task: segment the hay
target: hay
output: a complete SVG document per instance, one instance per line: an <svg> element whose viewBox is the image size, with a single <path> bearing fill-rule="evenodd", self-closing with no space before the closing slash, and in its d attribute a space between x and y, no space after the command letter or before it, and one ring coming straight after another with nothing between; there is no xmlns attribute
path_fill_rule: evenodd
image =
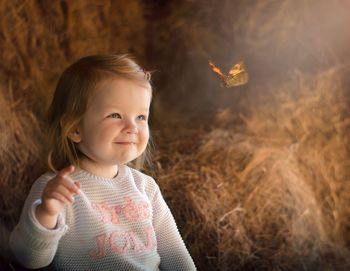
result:
<svg viewBox="0 0 350 271"><path fill-rule="evenodd" d="M142 60L145 53L145 37L142 33L146 27L144 18L143 7L141 1L48 1L25 1L0 1L0 47L1 51L0 76L0 170L1 177L0 188L0 262L9 256L7 239L10 231L16 223L25 199L34 180L46 170L44 153L47 146L45 135L45 127L46 110L59 76L66 66L77 58L90 54L112 52L131 53Z"/></svg>
<svg viewBox="0 0 350 271"><path fill-rule="evenodd" d="M350 237L348 227L350 189L345 181L349 179L349 142L347 134L350 127L350 117L347 101L343 98L346 93L338 69L331 69L314 76L297 74L288 82L273 90L276 96L263 103L259 98L245 105L251 109L247 116L236 114L228 108L218 113L209 129L186 128L158 159L158 178L178 220L185 222L180 226L190 245L190 249L201 270L346 270L350 267L349 256L349 245ZM169 144L166 134L157 138L163 144ZM167 159L169 155L175 160ZM190 145L193 152L189 151Z"/></svg>
<svg viewBox="0 0 350 271"><path fill-rule="evenodd" d="M155 12L155 19L149 22L149 29L155 34L150 41L149 59L162 73L158 75L159 95L165 108L171 108L175 111L193 111L198 112L204 109L215 109L227 101L240 110L246 110L239 105L243 97L254 95L262 91L267 95L273 95L274 88L269 87L273 93L266 93L266 84L279 84L289 80L290 75L297 70L304 72L318 72L342 64L349 62L348 46L350 39L350 33L344 29L350 24L350 18L347 12L349 7L346 1L330 0L303 0L299 1L287 0L283 1L267 0L263 1L231 0L223 0L219 3L211 1L184 1L168 2L160 7L159 14ZM219 82L208 66L208 60L212 60L225 71L229 70L233 64L240 60L244 61L249 74L249 80L248 84L226 95L224 90L219 94L212 90L219 89Z"/></svg>
<svg viewBox="0 0 350 271"><path fill-rule="evenodd" d="M156 1L151 4L140 1L25 1L0 1L0 47L1 51L0 104L0 134L1 202L0 240L1 258L6 257L8 232L15 222L29 188L38 175L45 170L41 155L45 148L45 111L60 73L73 60L83 55L105 52L132 53L144 64L161 72L154 74L156 88L152 121L156 146L154 172L175 216L183 236L200 270L349 270L349 184L349 108L347 75L349 31L343 32L350 23L345 1L330 0L298 1L230 1ZM209 58L227 70L238 59L246 62L250 80L246 86L228 91L221 88L207 65ZM218 108L224 108L214 116Z"/></svg>

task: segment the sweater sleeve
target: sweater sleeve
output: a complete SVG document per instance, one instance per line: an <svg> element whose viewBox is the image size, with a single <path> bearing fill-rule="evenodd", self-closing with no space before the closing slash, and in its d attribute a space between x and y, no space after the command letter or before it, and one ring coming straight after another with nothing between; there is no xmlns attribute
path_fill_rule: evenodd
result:
<svg viewBox="0 0 350 271"><path fill-rule="evenodd" d="M158 185L152 202L153 208L153 223L156 235L157 241L157 247L161 260L160 266L160 270L168 270L175 271L179 270L188 271L196 270L195 265L191 257L179 232L174 219L160 191Z"/></svg>
<svg viewBox="0 0 350 271"><path fill-rule="evenodd" d="M64 217L62 213L58 216L58 221L56 227L51 230L42 226L35 216L36 207L41 203L41 196L46 183L53 177L52 174L45 174L36 181L32 187L23 207L19 222L11 233L10 240L10 247L17 262L21 265L27 268L33 269L45 267L51 263L55 255L59 241L68 228L65 224Z"/></svg>

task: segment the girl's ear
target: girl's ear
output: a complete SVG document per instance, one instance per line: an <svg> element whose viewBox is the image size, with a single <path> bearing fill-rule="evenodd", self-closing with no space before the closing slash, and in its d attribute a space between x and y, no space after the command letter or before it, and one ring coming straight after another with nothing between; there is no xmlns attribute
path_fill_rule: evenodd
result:
<svg viewBox="0 0 350 271"><path fill-rule="evenodd" d="M81 134L79 132L79 128L77 126L73 126L68 133L68 135L67 135L69 139L76 143L79 143L81 140ZM60 121L60 125L63 130L65 126L65 125L68 120L66 116L64 116Z"/></svg>
<svg viewBox="0 0 350 271"><path fill-rule="evenodd" d="M72 130L74 131L69 132L68 136L73 142L78 143L81 141L81 136L77 127L76 127Z"/></svg>

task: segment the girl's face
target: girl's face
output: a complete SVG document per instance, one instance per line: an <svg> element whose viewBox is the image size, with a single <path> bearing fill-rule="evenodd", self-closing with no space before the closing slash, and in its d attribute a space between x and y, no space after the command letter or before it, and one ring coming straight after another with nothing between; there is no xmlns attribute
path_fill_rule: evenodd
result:
<svg viewBox="0 0 350 271"><path fill-rule="evenodd" d="M136 82L130 80L114 78L105 82L97 89L85 114L80 124L75 131L76 141L79 149L86 157L81 162L84 168L93 172L97 169L109 170L119 164L124 164L133 160L143 153L147 145L149 137L148 117L151 98L151 89Z"/></svg>

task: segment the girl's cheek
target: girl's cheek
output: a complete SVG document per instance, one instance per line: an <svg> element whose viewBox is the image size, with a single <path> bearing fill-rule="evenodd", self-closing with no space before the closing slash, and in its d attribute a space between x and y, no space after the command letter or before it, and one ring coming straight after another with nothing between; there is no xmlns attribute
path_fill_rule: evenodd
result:
<svg viewBox="0 0 350 271"><path fill-rule="evenodd" d="M139 130L142 131L146 132L147 131L148 133L149 128L148 123L141 123L138 127Z"/></svg>
<svg viewBox="0 0 350 271"><path fill-rule="evenodd" d="M142 130L142 137L145 139L143 140L148 140L149 138L149 132L148 125L146 128L145 126Z"/></svg>

